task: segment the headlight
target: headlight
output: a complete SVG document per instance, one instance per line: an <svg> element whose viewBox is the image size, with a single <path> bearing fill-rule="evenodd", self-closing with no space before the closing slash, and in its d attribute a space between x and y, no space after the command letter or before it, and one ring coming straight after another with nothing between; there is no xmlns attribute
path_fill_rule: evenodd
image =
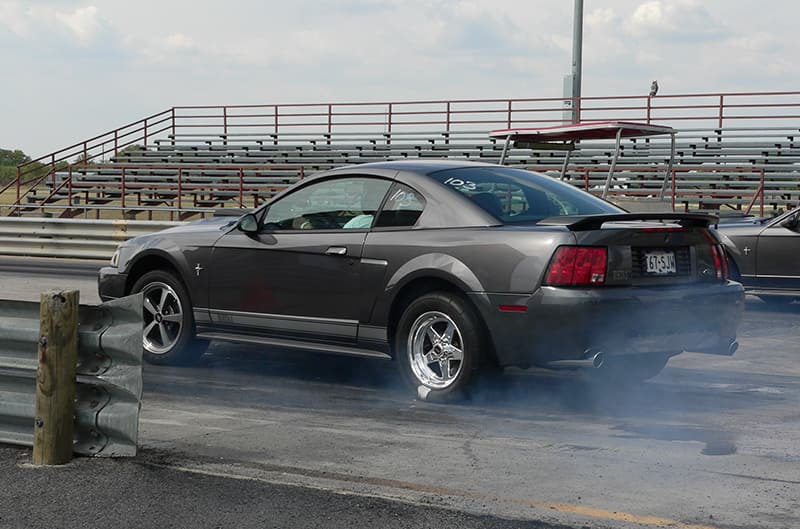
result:
<svg viewBox="0 0 800 529"><path fill-rule="evenodd" d="M117 249L112 256L111 259L110 263L112 267L116 267L118 266L120 251L121 250Z"/></svg>

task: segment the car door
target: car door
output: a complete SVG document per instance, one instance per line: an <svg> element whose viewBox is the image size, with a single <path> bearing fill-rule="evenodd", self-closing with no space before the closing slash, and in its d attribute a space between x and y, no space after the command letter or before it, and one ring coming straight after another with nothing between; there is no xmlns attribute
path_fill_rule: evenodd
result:
<svg viewBox="0 0 800 529"><path fill-rule="evenodd" d="M757 253L757 273L760 285L775 288L787 288L796 289L800 287L800 212L796 211L782 218L778 219L762 231L758 238Z"/></svg>
<svg viewBox="0 0 800 529"><path fill-rule="evenodd" d="M262 214L259 232L251 235L235 229L218 240L213 251L209 282L210 317L213 325L236 332L302 339L334 341L350 343L357 339L360 302L361 251L372 220L392 182L387 179L350 175L315 181L271 203Z"/></svg>

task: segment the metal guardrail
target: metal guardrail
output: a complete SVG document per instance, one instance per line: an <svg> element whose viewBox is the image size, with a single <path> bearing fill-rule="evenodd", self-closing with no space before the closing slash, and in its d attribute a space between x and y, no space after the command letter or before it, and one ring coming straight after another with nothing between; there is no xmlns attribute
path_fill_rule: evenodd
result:
<svg viewBox="0 0 800 529"><path fill-rule="evenodd" d="M53 218L36 218L2 217L0 221L0 255L55 257L68 257L90 259L109 259L120 242L136 236L151 233L182 224L181 222L163 221L99 220L84 220Z"/></svg>
<svg viewBox="0 0 800 529"><path fill-rule="evenodd" d="M96 456L132 456L136 454L139 414L142 391L142 295L137 294L95 306L81 306L79 311L78 358L74 416L74 453ZM40 328L40 303L0 300L0 442L33 446L37 371L37 351Z"/></svg>

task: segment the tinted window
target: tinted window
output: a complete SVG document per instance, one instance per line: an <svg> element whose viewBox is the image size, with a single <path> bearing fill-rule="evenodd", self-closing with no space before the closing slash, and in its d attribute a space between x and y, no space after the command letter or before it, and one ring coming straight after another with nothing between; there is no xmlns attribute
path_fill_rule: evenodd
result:
<svg viewBox="0 0 800 529"><path fill-rule="evenodd" d="M367 229L371 226L374 216L390 185L390 181L363 177L350 177L323 181L304 187L269 206L264 219L264 230L286 229Z"/></svg>
<svg viewBox="0 0 800 529"><path fill-rule="evenodd" d="M425 206L425 202L421 195L409 187L401 184L396 184L392 188L374 227L409 227L415 224L422 212Z"/></svg>
<svg viewBox="0 0 800 529"><path fill-rule="evenodd" d="M463 194L486 211L505 223L518 223L535 222L547 217L571 215L585 215L623 212L624 211L572 186L546 176L533 173L528 171L503 167L473 167L439 171L427 175L453 190Z"/></svg>

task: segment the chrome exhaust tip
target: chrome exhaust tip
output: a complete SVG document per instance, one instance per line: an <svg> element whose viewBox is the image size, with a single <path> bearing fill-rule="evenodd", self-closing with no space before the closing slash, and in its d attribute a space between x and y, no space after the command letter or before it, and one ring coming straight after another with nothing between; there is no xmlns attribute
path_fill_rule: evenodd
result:
<svg viewBox="0 0 800 529"><path fill-rule="evenodd" d="M601 351L597 351L599 352L594 353L590 358L592 362L592 367L598 369L602 367L605 361L605 354Z"/></svg>
<svg viewBox="0 0 800 529"><path fill-rule="evenodd" d="M585 369L592 368L597 369L602 367L605 361L605 354L597 349L593 348L585 350L580 360L557 360L546 363L543 367L554 369Z"/></svg>
<svg viewBox="0 0 800 529"><path fill-rule="evenodd" d="M739 345L738 341L734 340L733 339L728 348L728 355L732 355L738 350L739 346Z"/></svg>

